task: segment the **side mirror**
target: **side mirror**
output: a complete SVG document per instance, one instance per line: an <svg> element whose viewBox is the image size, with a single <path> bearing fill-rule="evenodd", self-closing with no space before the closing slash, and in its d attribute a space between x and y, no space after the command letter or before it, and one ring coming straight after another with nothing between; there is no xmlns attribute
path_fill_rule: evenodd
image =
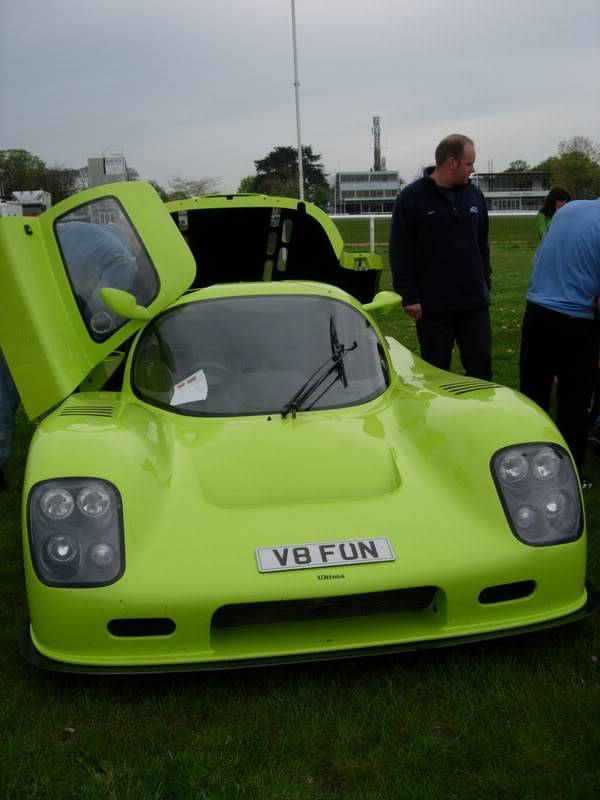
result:
<svg viewBox="0 0 600 800"><path fill-rule="evenodd" d="M377 293L370 303L363 304L363 308L365 311L379 315L386 315L390 313L392 309L401 304L402 300L401 296L395 292L391 291L382 291Z"/></svg>
<svg viewBox="0 0 600 800"><path fill-rule="evenodd" d="M150 314L147 308L138 305L135 297L130 292L115 288L105 287L100 290L100 295L108 308L120 316L127 319L144 320L150 319Z"/></svg>

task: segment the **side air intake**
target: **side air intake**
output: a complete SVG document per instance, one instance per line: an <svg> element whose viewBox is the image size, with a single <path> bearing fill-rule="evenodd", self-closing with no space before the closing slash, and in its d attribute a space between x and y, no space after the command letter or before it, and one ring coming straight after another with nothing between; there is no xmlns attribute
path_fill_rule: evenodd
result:
<svg viewBox="0 0 600 800"><path fill-rule="evenodd" d="M473 380L471 381L464 381L440 385L439 388L453 395L458 396L479 391L492 389L503 388L502 385L481 380Z"/></svg>
<svg viewBox="0 0 600 800"><path fill-rule="evenodd" d="M114 407L110 406L96 405L86 405L79 404L71 406L67 405L59 412L59 416L91 416L109 418L113 416L115 411Z"/></svg>

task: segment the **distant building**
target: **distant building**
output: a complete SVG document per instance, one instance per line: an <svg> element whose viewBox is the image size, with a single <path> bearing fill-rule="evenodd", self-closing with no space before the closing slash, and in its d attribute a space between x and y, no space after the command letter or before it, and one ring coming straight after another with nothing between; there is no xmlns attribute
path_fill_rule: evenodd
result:
<svg viewBox="0 0 600 800"><path fill-rule="evenodd" d="M334 191L334 213L360 214L391 213L395 199L399 191L400 183L399 172L390 170L371 171L337 172L335 176Z"/></svg>
<svg viewBox="0 0 600 800"><path fill-rule="evenodd" d="M14 200L6 200L0 199L0 217L7 216L22 216L22 207L20 203Z"/></svg>
<svg viewBox="0 0 600 800"><path fill-rule="evenodd" d="M488 210L493 211L537 211L542 206L544 199L550 188L550 172L522 172L476 173L471 176L472 182L476 184L484 194Z"/></svg>
<svg viewBox="0 0 600 800"><path fill-rule="evenodd" d="M20 204L23 216L37 216L47 210L51 205L51 193L41 190L23 191L14 191L12 196L16 202Z"/></svg>
<svg viewBox="0 0 600 800"><path fill-rule="evenodd" d="M122 154L112 154L94 158L88 158L88 183L89 187L116 182L126 181L128 178L128 171L125 159Z"/></svg>

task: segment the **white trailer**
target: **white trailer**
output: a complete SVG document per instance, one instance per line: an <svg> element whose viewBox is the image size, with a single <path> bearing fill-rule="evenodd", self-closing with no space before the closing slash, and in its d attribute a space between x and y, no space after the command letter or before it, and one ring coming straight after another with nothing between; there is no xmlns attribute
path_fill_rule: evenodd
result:
<svg viewBox="0 0 600 800"><path fill-rule="evenodd" d="M22 205L19 201L7 200L5 201L0 201L0 217L9 216L22 216L23 214Z"/></svg>

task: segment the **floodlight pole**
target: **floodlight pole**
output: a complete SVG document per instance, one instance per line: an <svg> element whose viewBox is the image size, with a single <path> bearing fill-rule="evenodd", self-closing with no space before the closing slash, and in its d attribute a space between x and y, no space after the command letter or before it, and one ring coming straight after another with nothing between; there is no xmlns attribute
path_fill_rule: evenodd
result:
<svg viewBox="0 0 600 800"><path fill-rule="evenodd" d="M296 35L295 8L295 0L291 0L292 29L294 68L294 80L295 94L296 116L297 133L298 155L299 191L299 196L300 200L304 200L302 153L300 121L299 91L298 70Z"/></svg>

